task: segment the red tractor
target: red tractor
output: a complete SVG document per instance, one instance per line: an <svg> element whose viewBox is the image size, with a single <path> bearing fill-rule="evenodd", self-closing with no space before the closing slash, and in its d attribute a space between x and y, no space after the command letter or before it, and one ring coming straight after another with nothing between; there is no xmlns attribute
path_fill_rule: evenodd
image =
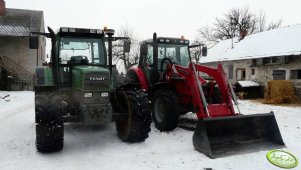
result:
<svg viewBox="0 0 301 170"><path fill-rule="evenodd" d="M233 102L237 107L237 101L234 93L221 64L216 68L209 67L192 62L190 54L190 49L198 46L202 55L207 55L207 48L202 45L195 45L189 46L189 41L183 38L175 38L157 37L155 32L152 40L143 41L140 46L140 53L139 64L129 69L127 75L128 80L132 83L139 83L143 89L147 92L152 103L152 115L156 128L162 131L171 131L177 127L179 116L188 112L192 112L196 113L197 119L196 127L193 137L193 144L196 149L201 152L212 158L216 158L233 151L239 151L254 147L259 148L262 146L273 146L284 145L275 117L273 112L261 114L249 115L244 115L235 112ZM238 106L236 111L240 112Z"/></svg>

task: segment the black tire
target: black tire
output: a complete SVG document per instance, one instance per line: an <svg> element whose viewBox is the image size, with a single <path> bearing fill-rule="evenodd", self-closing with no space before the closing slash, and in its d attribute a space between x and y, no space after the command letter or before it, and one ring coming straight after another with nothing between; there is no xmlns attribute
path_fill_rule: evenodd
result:
<svg viewBox="0 0 301 170"><path fill-rule="evenodd" d="M151 122L151 115L149 102L145 93L141 90L122 90L117 92L120 106L121 110L121 114L115 117L115 123L118 136L122 141L131 143L136 142L141 142L148 138L148 134L151 130L150 126Z"/></svg>
<svg viewBox="0 0 301 170"><path fill-rule="evenodd" d="M64 134L63 113L65 108L65 105L62 99L58 96L54 94L41 93L35 96L35 111L36 133L36 147L39 152L53 152L57 151L62 150L63 146Z"/></svg>
<svg viewBox="0 0 301 170"><path fill-rule="evenodd" d="M126 83L139 83L139 81L138 77L135 72L131 71L129 71L126 76L125 79Z"/></svg>
<svg viewBox="0 0 301 170"><path fill-rule="evenodd" d="M178 121L179 117L179 110L178 99L175 93L171 90L164 89L160 89L155 91L153 96L152 99L152 114L153 122L155 123L155 127L161 131L169 131L174 130L177 126Z"/></svg>

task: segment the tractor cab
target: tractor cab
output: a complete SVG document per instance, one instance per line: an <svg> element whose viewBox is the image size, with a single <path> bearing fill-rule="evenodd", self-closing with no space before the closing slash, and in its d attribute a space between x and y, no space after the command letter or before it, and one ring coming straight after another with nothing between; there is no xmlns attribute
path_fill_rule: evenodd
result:
<svg viewBox="0 0 301 170"><path fill-rule="evenodd" d="M76 80L75 76L80 76L80 73L76 72L81 72L85 70L89 70L93 72L97 70L103 75L101 75L102 81L109 81L109 73L102 68L107 68L107 60L104 42L104 31L99 29L90 29L68 28L60 28L57 34L57 52L58 56L57 59L59 74L59 81L60 87L71 87L75 88L79 82L71 82ZM105 73L101 73L102 72L107 72Z"/></svg>
<svg viewBox="0 0 301 170"><path fill-rule="evenodd" d="M102 66L106 65L106 61L104 44L103 39L104 35L103 31L99 29L95 30L90 30L90 33L85 33L88 29L81 29L61 28L56 35L59 35L58 43L59 49L58 48L59 57L59 64L67 64L72 65L76 64L91 65L102 65ZM73 31L75 32L69 32L69 30Z"/></svg>
<svg viewBox="0 0 301 170"><path fill-rule="evenodd" d="M168 63L173 63L184 67L188 67L190 59L189 46L189 40L178 38L158 37L155 45L152 40L148 40L141 42L140 47L140 56L139 65L147 75L147 79L153 84L154 84L161 80L164 72ZM158 55L154 55L155 52Z"/></svg>
<svg viewBox="0 0 301 170"><path fill-rule="evenodd" d="M107 67L107 58L105 46L105 41L107 38L104 31L100 29L94 29L72 28L62 27L55 33L49 26L48 28L49 33L32 32L33 35L42 35L51 39L52 45L50 62L47 67L40 67L36 68L37 76L38 78L37 85L42 86L55 86L58 88L69 88L86 91L87 90L100 90L109 91L110 75L109 70L111 70L111 66ZM32 49L36 49L38 39L34 36L30 36L30 46ZM89 84L94 84L94 87L85 87Z"/></svg>

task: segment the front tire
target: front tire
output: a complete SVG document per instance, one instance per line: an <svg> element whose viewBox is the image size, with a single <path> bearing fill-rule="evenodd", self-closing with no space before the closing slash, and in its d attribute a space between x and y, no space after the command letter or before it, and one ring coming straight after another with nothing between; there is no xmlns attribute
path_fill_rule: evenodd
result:
<svg viewBox="0 0 301 170"><path fill-rule="evenodd" d="M179 112L178 99L176 95L173 91L165 89L155 90L152 100L152 104L153 114L152 113L153 122L155 123L155 127L161 131L169 131L174 130L177 126L178 121L179 117Z"/></svg>
<svg viewBox="0 0 301 170"><path fill-rule="evenodd" d="M64 133L63 116L63 112L65 105L62 99L58 96L54 94L41 93L35 96L35 111L36 133L36 147L39 152L53 152L57 151L62 150L63 146Z"/></svg>
<svg viewBox="0 0 301 170"><path fill-rule="evenodd" d="M149 103L147 96L142 90L123 90L117 92L117 96L119 101L120 108L120 112L115 118L115 123L118 136L122 141L131 143L136 142L141 142L148 138L148 134L151 130L150 126L151 122L151 115Z"/></svg>

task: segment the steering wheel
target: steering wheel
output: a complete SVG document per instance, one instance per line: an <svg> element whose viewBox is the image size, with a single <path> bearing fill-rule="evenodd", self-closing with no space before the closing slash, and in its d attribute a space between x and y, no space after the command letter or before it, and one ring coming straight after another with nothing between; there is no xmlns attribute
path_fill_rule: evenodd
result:
<svg viewBox="0 0 301 170"><path fill-rule="evenodd" d="M173 64L172 60L171 62L171 59L168 58L164 58L161 60L160 71L163 72L163 64L166 63Z"/></svg>

